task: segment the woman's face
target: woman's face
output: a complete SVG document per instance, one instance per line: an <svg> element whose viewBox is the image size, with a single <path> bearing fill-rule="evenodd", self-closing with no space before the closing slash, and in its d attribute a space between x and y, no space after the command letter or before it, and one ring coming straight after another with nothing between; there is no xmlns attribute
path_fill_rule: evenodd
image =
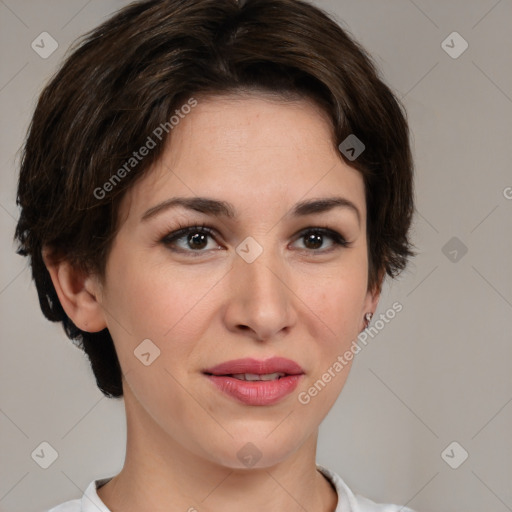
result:
<svg viewBox="0 0 512 512"><path fill-rule="evenodd" d="M319 424L334 403L347 378L350 363L337 373L331 370L364 327L364 314L375 309L378 297L367 292L368 271L364 183L360 173L345 164L332 141L329 120L310 101L285 102L247 95L203 99L172 129L172 137L160 162L122 199L121 226L108 259L105 280L98 297L106 324L112 335L124 376L124 393L129 422L140 427L139 435L168 440L193 454L231 468L252 465L243 456L253 450L261 468L283 461L316 433ZM338 197L340 206L307 209L303 203ZM195 199L206 198L213 203L198 202L194 208L169 204L173 198ZM314 397L308 390L331 368L330 376ZM294 365L257 366L273 357L291 360ZM219 364L247 358L257 361L247 366L237 364L215 370ZM208 232L199 228L172 238L175 230L204 225ZM247 382L247 378L275 372L267 381ZM228 213L212 201L228 205Z"/></svg>

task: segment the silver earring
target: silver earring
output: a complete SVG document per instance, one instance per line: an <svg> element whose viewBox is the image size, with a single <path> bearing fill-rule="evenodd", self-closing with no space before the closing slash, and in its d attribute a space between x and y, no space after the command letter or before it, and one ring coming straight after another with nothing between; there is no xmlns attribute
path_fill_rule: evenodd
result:
<svg viewBox="0 0 512 512"><path fill-rule="evenodd" d="M366 324L365 328L367 328L373 316L373 313L371 312L367 312L364 317L366 322Z"/></svg>

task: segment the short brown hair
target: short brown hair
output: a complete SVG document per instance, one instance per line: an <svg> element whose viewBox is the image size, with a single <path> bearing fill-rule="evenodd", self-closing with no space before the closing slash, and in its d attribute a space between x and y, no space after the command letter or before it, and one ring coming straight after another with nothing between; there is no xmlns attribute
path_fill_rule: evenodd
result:
<svg viewBox="0 0 512 512"><path fill-rule="evenodd" d="M408 235L413 209L413 167L405 109L379 76L376 66L363 48L326 13L302 0L149 0L132 3L75 43L68 57L40 95L23 149L17 197L21 212L15 235L19 254L29 257L42 311L49 320L62 322L65 332L88 355L99 388L107 397L122 397L121 367L108 329L93 334L77 328L63 310L42 257L42 248L51 247L55 258L63 258L85 270L92 271L103 277L108 253L119 226L118 211L123 194L159 159L170 129L148 155L108 189L109 194L97 191L112 179L158 126L169 125L169 118L193 95L265 90L284 99L297 96L313 99L330 117L337 146L353 133L366 147L355 161L340 153L347 163L363 174L366 195L369 268L368 288L380 287L385 272L393 278L405 268L408 258L414 255Z"/></svg>

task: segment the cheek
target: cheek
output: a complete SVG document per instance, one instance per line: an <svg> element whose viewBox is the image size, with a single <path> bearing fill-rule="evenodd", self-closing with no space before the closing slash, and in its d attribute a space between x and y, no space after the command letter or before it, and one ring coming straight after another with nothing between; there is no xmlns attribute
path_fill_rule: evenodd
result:
<svg viewBox="0 0 512 512"><path fill-rule="evenodd" d="M112 313L109 326L125 373L132 367L138 368L140 363L134 358L134 352L143 340L150 339L160 350L159 356L150 368L162 366L178 376L185 371L185 366L181 363L189 358L195 347L195 341L200 340L209 322L209 318L215 309L211 301L216 292L214 286L219 276L198 268L194 271L192 266L181 270L174 264L159 261L155 263L148 258L120 258L121 251L112 258L109 276L109 293L105 309Z"/></svg>
<svg viewBox="0 0 512 512"><path fill-rule="evenodd" d="M131 392L160 425L173 424L175 417L185 416L187 412L187 395L183 394L180 386L186 366L182 364L188 357L193 344L189 341L195 337L191 331L191 301L197 301L200 296L199 291L195 290L178 278L179 274L143 261L119 257L112 259L109 277L109 292L105 308L112 312L109 324L109 329L114 340L120 363ZM141 354L146 352L150 354L146 365ZM186 330L188 338L182 335ZM178 331L182 326L182 334Z"/></svg>
<svg viewBox="0 0 512 512"><path fill-rule="evenodd" d="M306 297L304 301L307 307L318 316L318 322L324 322L326 331L332 335L328 338L335 345L339 345L348 339L358 334L361 321L361 314L366 295L366 286L367 282L366 269L355 268L350 270L333 273L316 283L314 287L304 282L301 296Z"/></svg>
<svg viewBox="0 0 512 512"><path fill-rule="evenodd" d="M175 269L151 262L148 258L132 256L120 246L109 262L109 275L107 305L113 313L126 323L127 329L136 337L150 337L161 338L182 318L190 308L189 302L197 300L194 296L199 295ZM123 254L129 255L123 258Z"/></svg>
<svg viewBox="0 0 512 512"><path fill-rule="evenodd" d="M348 377L353 361L353 354L350 349L360 333L363 307L366 295L366 286L367 282L366 269L363 264L360 268L352 268L348 271L341 271L334 273L327 279L318 282L314 288L310 288L307 303L309 317L316 327L313 336L316 342L312 348L316 355L310 360L315 361L309 378L301 390L303 394L298 397L301 404L308 403L311 410L316 410L316 414L323 418L328 412L339 395ZM343 357L347 352L351 352L348 357Z"/></svg>
<svg viewBox="0 0 512 512"><path fill-rule="evenodd" d="M309 290L307 305L309 317L316 327L314 334L315 341L312 352L311 360L314 364L308 378L300 390L297 398L300 405L310 411L315 420L322 419L326 416L338 397L348 377L353 361L353 355L350 348L360 332L361 320L361 313L366 293L366 276L360 272L347 274L341 273L324 282L321 286ZM349 357L343 357L349 351Z"/></svg>

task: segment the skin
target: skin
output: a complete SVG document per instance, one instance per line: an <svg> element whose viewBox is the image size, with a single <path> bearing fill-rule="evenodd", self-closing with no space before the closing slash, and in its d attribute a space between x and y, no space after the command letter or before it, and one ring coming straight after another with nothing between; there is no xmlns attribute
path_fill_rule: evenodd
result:
<svg viewBox="0 0 512 512"><path fill-rule="evenodd" d="M364 184L360 173L343 162L333 141L331 124L325 114L309 100L285 101L255 93L198 99L198 105L175 127L162 159L124 197L120 212L121 226L108 257L105 279L79 273L64 261L56 265L45 259L63 307L79 328L93 332L109 327L123 371L123 384L127 421L127 449L123 470L97 492L111 511L235 511L243 502L245 512L267 510L334 512L337 494L315 467L318 426L335 402L349 374L349 364L306 406L297 401L299 393L311 387L350 346L364 326L364 314L376 310L379 297L378 289L369 291ZM296 361L306 372L297 390L273 406L247 406L215 389L201 371L225 361L246 357L263 359L279 355ZM205 196L230 202L238 214L233 219L214 217L181 208L166 210L143 222L145 211L174 196ZM355 203L362 219L347 207L299 218L285 217L298 201L339 195ZM202 246L185 235L173 245L182 252L174 252L160 240L179 225L209 225L215 232ZM339 232L351 245L340 247L327 235L314 247L300 231L323 226ZM250 235L264 248L262 254L249 264L234 249ZM150 339L160 350L160 356L146 367L133 353L143 339ZM236 454L249 441L261 451L261 458L253 468L245 467Z"/></svg>

